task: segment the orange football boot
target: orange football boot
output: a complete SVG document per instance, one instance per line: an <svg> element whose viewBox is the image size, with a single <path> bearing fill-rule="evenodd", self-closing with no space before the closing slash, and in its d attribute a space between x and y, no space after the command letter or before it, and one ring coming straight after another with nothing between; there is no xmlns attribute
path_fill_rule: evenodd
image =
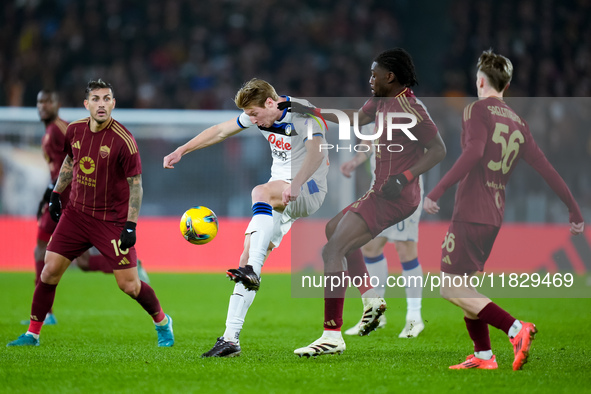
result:
<svg viewBox="0 0 591 394"><path fill-rule="evenodd" d="M510 340L514 348L514 352L515 356L513 364L513 370L516 371L522 369L523 365L526 363L528 358L532 340L533 340L537 331L535 324L521 321L522 325L522 328L516 336Z"/></svg>
<svg viewBox="0 0 591 394"><path fill-rule="evenodd" d="M449 369L470 369L474 368L479 369L497 369L498 365L496 361L496 356L493 355L491 359L485 360L478 358L473 354L467 356L466 361L459 364L450 366Z"/></svg>

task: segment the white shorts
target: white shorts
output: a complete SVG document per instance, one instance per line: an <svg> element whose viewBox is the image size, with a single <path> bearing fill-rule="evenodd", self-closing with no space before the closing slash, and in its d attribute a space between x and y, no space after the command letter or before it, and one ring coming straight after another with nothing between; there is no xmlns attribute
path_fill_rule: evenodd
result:
<svg viewBox="0 0 591 394"><path fill-rule="evenodd" d="M418 228L423 206L423 183L422 176L419 177L420 195L420 203L417 209L410 217L390 227L383 230L377 237L383 237L387 238L388 242L401 241L409 241L418 242L419 233Z"/></svg>
<svg viewBox="0 0 591 394"><path fill-rule="evenodd" d="M299 218L310 216L320 208L326 195L326 191L319 189L316 182L312 179L303 186L297 199L288 203L288 204L282 213L273 210L273 233L271 238L271 242L275 247L279 246L283 238L289 231L293 222ZM252 232L251 227L250 223L244 234L249 234Z"/></svg>

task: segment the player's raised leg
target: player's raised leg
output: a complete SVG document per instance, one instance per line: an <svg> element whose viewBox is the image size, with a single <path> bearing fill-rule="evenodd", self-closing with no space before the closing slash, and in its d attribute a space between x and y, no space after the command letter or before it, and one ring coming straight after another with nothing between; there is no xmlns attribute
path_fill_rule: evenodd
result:
<svg viewBox="0 0 591 394"><path fill-rule="evenodd" d="M247 264L236 269L232 268L227 271L228 277L237 283L241 282L247 289L255 291L259 289L261 270L267 255L274 229L273 209L283 211L284 205L281 198L284 188L290 184L280 180L276 180L255 187L252 191L252 206L253 216L246 230L246 234L250 235Z"/></svg>
<svg viewBox="0 0 591 394"><path fill-rule="evenodd" d="M224 334L217 339L212 349L202 354L202 358L215 357L232 357L239 356L241 352L239 337L248 311L253 302L257 292L247 289L241 281L237 281L234 287L234 291L230 297L226 322L226 328ZM247 234L245 237L243 252L240 259L239 269L245 267L249 260L249 252L251 235ZM274 247L271 243L267 251L267 256Z"/></svg>

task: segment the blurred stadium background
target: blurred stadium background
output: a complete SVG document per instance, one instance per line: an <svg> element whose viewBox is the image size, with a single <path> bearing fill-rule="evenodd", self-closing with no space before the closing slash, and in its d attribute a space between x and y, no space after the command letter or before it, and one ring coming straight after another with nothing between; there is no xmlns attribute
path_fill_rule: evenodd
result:
<svg viewBox="0 0 591 394"><path fill-rule="evenodd" d="M586 218L591 217L591 39L591 0L521 0L517 1L423 0L414 1L330 0L283 2L268 0L252 1L126 0L110 2L62 0L7 0L0 7L0 229L4 261L13 260L10 269L33 269L32 254L35 232L33 216L49 176L39 147L44 128L34 108L38 90L53 87L61 93L61 117L70 121L87 116L81 104L87 80L100 77L113 83L118 106L112 115L130 129L138 142L144 170L144 200L141 219L154 225L138 246L152 246L146 258L148 269L153 248L173 248L162 235L165 230L181 243L175 227L161 227L159 220L168 218L167 225L177 220L185 209L196 204L210 206L220 217L236 226L227 255L217 256L225 269L229 258L235 261L242 243L240 231L250 214L250 189L269 178L270 155L257 130L248 130L218 145L185 157L173 171L162 169L162 158L204 128L238 114L231 98L243 82L255 76L269 80L281 94L310 97L367 97L370 60L382 50L397 46L405 47L414 57L420 83L414 90L425 102L449 149L446 160L426 175L425 186L428 192L460 155L461 110L475 95L473 84L476 58L488 47L511 58L516 70L507 99L528 122L539 145L570 187ZM548 228L552 232L533 240L546 245L557 229L565 233L557 247L553 243L546 260L565 260L555 254L566 249L567 261L578 271L591 269L588 242L573 248L566 232L567 210L538 175L521 163L509 186L505 221L522 227L509 237L517 241L524 228ZM331 185L336 185L316 219L324 220L365 191L368 180L367 168L358 169L355 183L343 180L337 166L349 157L346 153L332 156ZM421 248L437 263L442 224L452 216L453 194L450 190L441 200L442 212L436 217L423 217L427 229L436 228L435 235L421 238ZM202 253L204 249L183 245L183 253Z"/></svg>

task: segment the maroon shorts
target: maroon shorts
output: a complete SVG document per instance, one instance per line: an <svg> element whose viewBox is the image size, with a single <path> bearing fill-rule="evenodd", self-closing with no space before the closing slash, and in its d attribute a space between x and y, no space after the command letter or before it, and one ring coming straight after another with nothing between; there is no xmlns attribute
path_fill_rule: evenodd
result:
<svg viewBox="0 0 591 394"><path fill-rule="evenodd" d="M483 271L485 263L491 252L495 240L500 228L492 225L453 221L451 224L442 244L442 250L441 271L450 274L455 274L459 275L468 274L478 271Z"/></svg>
<svg viewBox="0 0 591 394"><path fill-rule="evenodd" d="M38 221L38 226L37 239L47 242L49 241L57 225L57 223L52 220L49 213L48 208L48 204L45 204L42 214Z"/></svg>
<svg viewBox="0 0 591 394"><path fill-rule="evenodd" d="M402 221L414 213L418 205L409 204L400 199L394 200L388 200L380 196L371 188L365 195L344 209L343 210L344 214L349 211L354 212L360 215L366 223L371 234L374 238L378 235L385 229L393 225Z"/></svg>
<svg viewBox="0 0 591 394"><path fill-rule="evenodd" d="M69 207L62 211L60 219L48 245L47 250L61 255L71 260L79 256L93 245L106 258L113 270L125 269L137 266L137 257L135 247L122 251L119 249L120 236L124 226L125 225L96 219L73 208Z"/></svg>

